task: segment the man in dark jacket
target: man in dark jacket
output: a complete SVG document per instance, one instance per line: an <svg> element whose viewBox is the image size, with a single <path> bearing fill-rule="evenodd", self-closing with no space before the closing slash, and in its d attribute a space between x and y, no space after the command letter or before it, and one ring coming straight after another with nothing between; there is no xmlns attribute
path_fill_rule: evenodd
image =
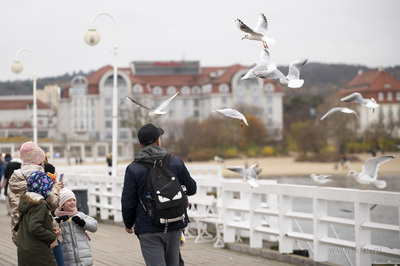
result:
<svg viewBox="0 0 400 266"><path fill-rule="evenodd" d="M161 128L157 128L152 124L146 124L139 129L138 136L139 142L142 149L136 159L126 169L121 201L122 205L122 213L126 232L132 234L134 225L134 232L138 236L140 243L143 257L147 265L179 265L179 258L180 242L182 229L186 227L189 220L187 214L184 221L173 222L168 225L168 231L164 232L165 226L157 225L148 217L147 213L142 204L145 200L147 189L147 176L149 169L136 161L148 162L152 163L157 159L161 159L165 157L167 153L161 148L161 141L160 137L164 132ZM168 169L172 171L179 180L182 185L186 186L188 196L196 194L196 183L188 171L181 158L174 155L168 165Z"/></svg>

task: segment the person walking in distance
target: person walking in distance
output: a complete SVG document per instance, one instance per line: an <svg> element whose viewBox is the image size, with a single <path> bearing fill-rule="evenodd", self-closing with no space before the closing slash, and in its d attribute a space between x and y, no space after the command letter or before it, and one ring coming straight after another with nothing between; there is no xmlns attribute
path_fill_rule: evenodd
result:
<svg viewBox="0 0 400 266"><path fill-rule="evenodd" d="M165 222L168 224L160 224L155 222L150 211L150 207L144 203L148 203L148 177L149 169L142 164L152 164L157 160L164 160L167 155L166 151L161 148L161 140L160 136L164 133L163 129L157 127L152 124L146 124L139 129L138 134L138 139L142 149L139 154L135 159L127 168L125 174L121 201L122 207L122 214L126 232L130 234L135 233L140 241L141 251L146 265L162 265L175 266L179 265L181 234L182 229L186 227L189 221L186 210L183 219L173 222ZM181 158L172 155L167 167L185 188L188 196L195 194L197 188L195 180L192 178Z"/></svg>

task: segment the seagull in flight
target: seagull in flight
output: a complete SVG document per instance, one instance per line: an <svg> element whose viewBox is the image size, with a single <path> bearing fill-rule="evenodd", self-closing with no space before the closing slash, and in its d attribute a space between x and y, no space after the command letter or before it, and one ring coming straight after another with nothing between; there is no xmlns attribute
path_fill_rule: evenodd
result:
<svg viewBox="0 0 400 266"><path fill-rule="evenodd" d="M360 104L362 106L375 110L375 108L379 107L379 105L374 98L368 99L363 98L361 94L357 92L355 92L353 93L340 99L340 101L345 102L356 102Z"/></svg>
<svg viewBox="0 0 400 266"><path fill-rule="evenodd" d="M261 52L260 56L260 60L252 65L250 70L246 73L247 74L240 79L246 80L244 79L247 79L256 78L255 73L257 71L261 71L267 69L271 63L269 51L265 49L264 48Z"/></svg>
<svg viewBox="0 0 400 266"><path fill-rule="evenodd" d="M214 111L218 112L223 115L229 117L238 119L242 122L240 124L242 128L244 123L248 126L249 126L247 121L244 115L238 111L234 109L228 108L225 109L215 109Z"/></svg>
<svg viewBox="0 0 400 266"><path fill-rule="evenodd" d="M367 189L369 184L372 184L381 189L385 188L387 184L384 180L377 180L377 175L380 165L393 159L397 157L394 156L384 156L380 157L373 157L366 160L364 166L363 164L361 173L358 173L358 172L354 170L350 170L347 176L352 177L359 183L367 186L363 189Z"/></svg>
<svg viewBox="0 0 400 266"><path fill-rule="evenodd" d="M354 110L344 107L335 107L331 109L323 116L322 116L320 120L322 120L329 115L335 112L341 111L340 112L351 114L349 113L351 113L355 114L358 119L358 114Z"/></svg>
<svg viewBox="0 0 400 266"><path fill-rule="evenodd" d="M155 109L154 110L132 99L131 97L127 96L125 97L130 100L138 106L143 108L149 111L149 113L148 113L150 117L157 117L159 116L167 113L166 111L162 111L177 95L179 92L179 91L176 93L171 97L165 101L159 106Z"/></svg>
<svg viewBox="0 0 400 266"><path fill-rule="evenodd" d="M256 173L257 167L259 170L257 162L254 164L249 167L251 168L246 169L242 166L226 166L226 168L241 175L242 175L244 181L246 181L252 188L256 188L259 187L259 184L257 183L258 179L258 174Z"/></svg>
<svg viewBox="0 0 400 266"><path fill-rule="evenodd" d="M277 69L276 64L272 63L269 65L268 69L261 71L256 71L255 73L256 77L260 78L269 79L278 79L281 84L286 85L294 92L293 88L297 88L300 92L300 87L304 84L304 80L299 78L300 76L300 70L303 65L308 61L308 58L301 58L303 59L296 60L289 64L289 68L288 75L285 76L281 71Z"/></svg>
<svg viewBox="0 0 400 266"><path fill-rule="evenodd" d="M264 48L269 48L267 44L275 44L275 40L274 39L267 36L268 30L268 23L267 19L264 14L260 14L257 24L254 30L254 31L239 19L236 20L237 26L240 30L246 33L242 39L246 39L258 41L262 41Z"/></svg>
<svg viewBox="0 0 400 266"><path fill-rule="evenodd" d="M311 178L316 182L320 184L319 186L321 187L325 184L329 182L331 182L334 180L327 178L331 176L332 175L321 175L311 174Z"/></svg>

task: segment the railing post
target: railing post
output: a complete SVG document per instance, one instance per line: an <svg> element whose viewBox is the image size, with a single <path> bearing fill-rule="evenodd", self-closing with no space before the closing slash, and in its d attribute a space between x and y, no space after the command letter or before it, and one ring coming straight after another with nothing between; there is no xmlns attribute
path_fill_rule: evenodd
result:
<svg viewBox="0 0 400 266"><path fill-rule="evenodd" d="M320 239L328 236L328 224L319 222L321 216L327 216L327 201L316 198L313 198L313 227L314 239L313 243L314 253L314 260L322 262L323 261L328 261L328 250L329 252L328 246L320 242Z"/></svg>
<svg viewBox="0 0 400 266"><path fill-rule="evenodd" d="M227 243L231 243L235 242L235 230L234 228L230 228L226 225L230 222L234 220L234 215L233 211L228 210L228 206L233 203L233 192L231 191L226 191L224 188L224 182L222 182L222 188L223 208L223 214L222 214L224 225L224 242Z"/></svg>
<svg viewBox="0 0 400 266"><path fill-rule="evenodd" d="M370 205L364 203L356 202L354 203L355 215L355 242L356 248L355 252L356 256L356 265L358 266L367 265L371 265L372 257L371 252L366 251L365 253L363 250L363 246L371 244L371 233L369 229L362 229L362 223L370 221Z"/></svg>
<svg viewBox="0 0 400 266"><path fill-rule="evenodd" d="M254 193L252 189L252 192L250 196L251 197L249 202L250 214L250 247L253 248L262 248L262 234L255 231L255 227L259 226L262 222L262 218L261 215L255 215L254 212L255 209L261 207L262 197L262 195L258 193Z"/></svg>
<svg viewBox="0 0 400 266"><path fill-rule="evenodd" d="M292 211L292 197L290 196L283 195L279 195L280 208L279 213L279 251L281 254L284 253L292 253L293 251L293 247L292 240L287 236L287 232L292 231L292 220L285 217L285 215L288 211Z"/></svg>

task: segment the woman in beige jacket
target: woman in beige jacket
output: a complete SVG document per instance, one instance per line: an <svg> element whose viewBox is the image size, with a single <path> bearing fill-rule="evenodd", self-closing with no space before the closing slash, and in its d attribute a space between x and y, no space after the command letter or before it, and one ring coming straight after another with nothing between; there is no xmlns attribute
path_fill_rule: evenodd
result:
<svg viewBox="0 0 400 266"><path fill-rule="evenodd" d="M22 144L20 151L21 158L23 162L21 169L15 170L11 176L9 180L9 185L7 193L11 210L11 222L12 240L17 247L18 240L17 233L13 229L17 224L19 220L19 211L18 209L20 198L23 195L27 192L27 180L30 174L35 171L40 171L44 172L44 163L46 159L44 151L37 145L30 141ZM57 183L53 188L51 194L46 200L49 206L51 211L55 211L58 206L59 198L59 192L62 188L62 184Z"/></svg>

